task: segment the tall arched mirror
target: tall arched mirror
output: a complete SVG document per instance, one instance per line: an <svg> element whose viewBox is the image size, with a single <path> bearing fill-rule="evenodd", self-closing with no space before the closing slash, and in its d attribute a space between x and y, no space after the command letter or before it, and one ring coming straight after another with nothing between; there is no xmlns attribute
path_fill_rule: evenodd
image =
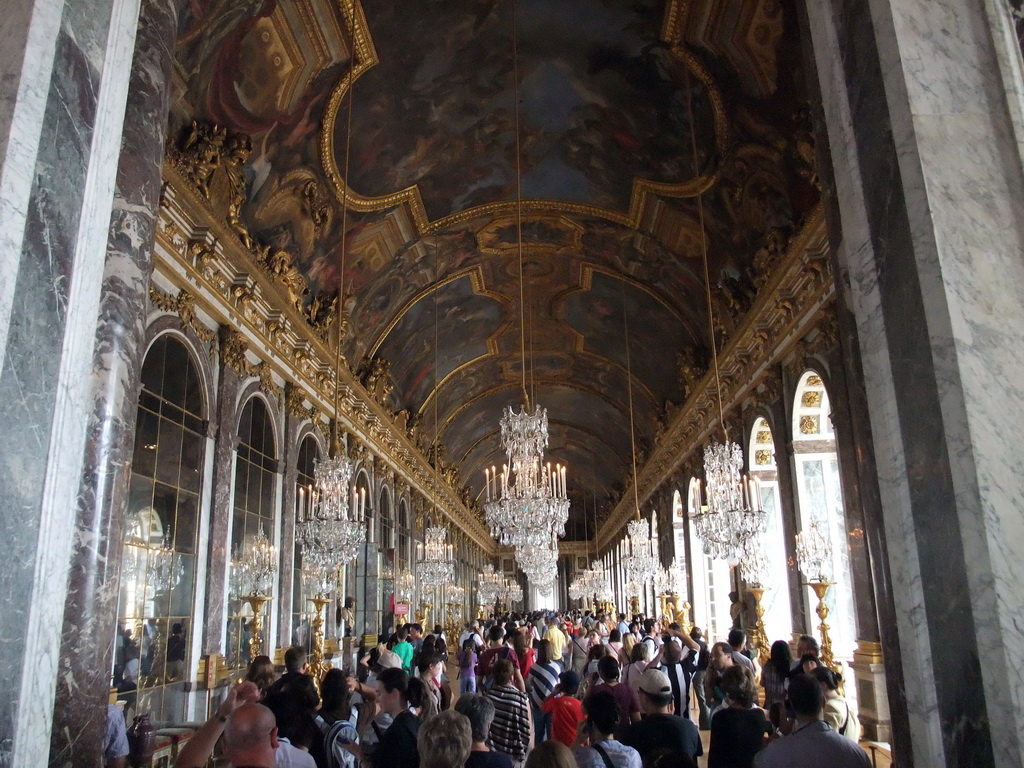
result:
<svg viewBox="0 0 1024 768"><path fill-rule="evenodd" d="M274 428L269 409L260 395L254 395L247 400L242 410L238 428L238 447L236 451L230 542L231 557L237 562L248 559L257 538L262 534L272 544L279 540L277 521L279 508L277 495L278 459ZM237 569L233 567L230 584L227 616L225 657L228 668L239 671L248 665L250 652L250 623L253 609L241 598L245 591L237 580ZM278 601L270 600L263 609L262 653L272 653L274 636L274 618Z"/></svg>
<svg viewBox="0 0 1024 768"><path fill-rule="evenodd" d="M112 682L126 702L126 711L150 711L157 721L184 717L184 686L194 676L196 661L192 652L196 559L206 437L206 408L202 378L184 341L170 333L156 338L146 355L143 366L124 540Z"/></svg>
<svg viewBox="0 0 1024 768"><path fill-rule="evenodd" d="M310 650L312 643L310 628L312 619L312 607L308 600L316 594L316 587L312 579L312 574L305 572L303 568L302 548L296 540L294 547L294 568L292 586L292 599L291 644L303 646ZM320 459L320 448L315 438L311 435L307 435L300 444L297 456L297 469L295 493L297 509L300 498L304 502L310 498L314 483L315 462Z"/></svg>

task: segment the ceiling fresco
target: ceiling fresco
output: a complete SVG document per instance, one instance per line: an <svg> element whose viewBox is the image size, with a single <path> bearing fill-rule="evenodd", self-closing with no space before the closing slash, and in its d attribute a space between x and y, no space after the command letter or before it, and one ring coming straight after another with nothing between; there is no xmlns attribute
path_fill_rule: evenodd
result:
<svg viewBox="0 0 1024 768"><path fill-rule="evenodd" d="M544 0L518 1L518 46L520 166L523 198L566 201L626 212L635 179L675 185L692 179L700 162L693 158L691 132L702 158L710 156L715 140L714 114L701 82L658 36L662 20L661 1L616 3L600 0L554 3ZM447 0L400 0L363 6L379 61L357 80L353 93L349 186L359 197L382 198L415 185L428 219L432 221L484 204L514 200L516 191L516 126L511 2L466 3ZM346 97L336 115L333 154L337 168L344 169L349 105Z"/></svg>
<svg viewBox="0 0 1024 768"><path fill-rule="evenodd" d="M190 0L180 19L170 141L181 141L194 122L220 125L228 130L241 192L232 226L246 247L273 249L297 276L294 301L307 307L332 301L344 285L346 317L345 359L354 371L387 371L386 402L426 452L435 439L473 498L483 489L483 467L502 463L498 421L503 408L520 403L524 366L531 399L549 409L552 459L570 464L571 537L581 537L626 488L632 471L629 398L632 392L636 448L641 461L667 418L705 367L712 337L721 346L737 329L780 249L796 234L819 198L793 0L517 0L517 66L512 57L512 0ZM515 77L519 76L522 204L516 205ZM708 320L708 292L715 317L712 330ZM702 257L707 248L709 287Z"/></svg>

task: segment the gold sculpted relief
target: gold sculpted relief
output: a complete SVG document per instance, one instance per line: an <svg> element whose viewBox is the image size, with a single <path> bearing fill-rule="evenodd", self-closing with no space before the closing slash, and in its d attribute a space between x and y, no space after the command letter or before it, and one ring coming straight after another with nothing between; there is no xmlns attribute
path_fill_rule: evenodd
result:
<svg viewBox="0 0 1024 768"><path fill-rule="evenodd" d="M812 435L819 434L819 418L816 416L802 416L799 423L801 433L805 435Z"/></svg>
<svg viewBox="0 0 1024 768"><path fill-rule="evenodd" d="M820 391L805 391L801 398L801 405L804 407L819 407L822 402L822 397L823 393Z"/></svg>
<svg viewBox="0 0 1024 768"><path fill-rule="evenodd" d="M193 295L183 289L177 296L171 296L160 291L150 284L149 294L153 305L161 310L178 314L185 326L192 330L201 340L208 344L212 342L215 336L215 332L205 327L199 320L195 312L195 299Z"/></svg>

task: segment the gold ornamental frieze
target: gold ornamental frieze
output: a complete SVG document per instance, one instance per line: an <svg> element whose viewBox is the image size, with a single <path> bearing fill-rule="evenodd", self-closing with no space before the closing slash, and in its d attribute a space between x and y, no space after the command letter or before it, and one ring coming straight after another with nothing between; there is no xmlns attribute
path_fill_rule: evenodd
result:
<svg viewBox="0 0 1024 768"><path fill-rule="evenodd" d="M275 259L274 251L247 248L222 214L204 201L200 187L182 174L179 166L169 160L164 167L165 184L153 261L162 283L176 286L178 295L151 289L154 306L177 315L202 338L213 340L215 333L200 322L195 313L198 307L215 323L239 331L240 343L232 337L227 354L241 373L259 378L261 388L278 399L285 394L273 376L298 386L317 412L333 411L335 376L339 375L340 415L346 427L406 478L419 493L439 493L439 505L454 525L466 531L485 553L495 545L482 521L467 508L459 492L437 475L391 410L376 400L345 364L337 374L332 363L335 354L328 344L327 332L334 323L338 306L332 297L313 297L303 309L296 306L297 281L290 290L281 280L287 281L290 263ZM247 359L241 345L263 360L256 364ZM323 430L326 422L316 417L313 421Z"/></svg>
<svg viewBox="0 0 1024 768"><path fill-rule="evenodd" d="M752 395L759 400L757 389L774 375L771 369L789 357L805 336L818 326L823 318L835 315L830 306L834 301L835 289L830 266L823 208L819 205L794 237L741 323L726 341L718 357L723 399L727 416ZM719 413L712 374L706 374L696 383L638 476L639 500L642 504L656 493L717 428ZM628 489L598 528L598 551L617 542L635 507L632 490ZM763 343L762 354L754 352Z"/></svg>

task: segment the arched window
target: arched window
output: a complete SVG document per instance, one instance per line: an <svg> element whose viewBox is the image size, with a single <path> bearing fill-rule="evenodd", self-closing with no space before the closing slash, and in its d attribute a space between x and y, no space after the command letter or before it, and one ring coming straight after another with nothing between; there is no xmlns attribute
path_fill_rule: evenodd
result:
<svg viewBox="0 0 1024 768"><path fill-rule="evenodd" d="M391 494L387 487L383 487L381 491L379 502L380 536L379 540L381 548L385 550L394 548L394 530L393 507L391 500Z"/></svg>
<svg viewBox="0 0 1024 768"><path fill-rule="evenodd" d="M409 518L408 502L404 498L399 502L397 560L400 569L411 569L411 534Z"/></svg>
<svg viewBox="0 0 1024 768"><path fill-rule="evenodd" d="M729 593L731 589L729 567L724 560L712 557L705 552L703 543L696 534L696 529L693 522L695 490L699 487L697 478L691 478L688 488L687 498L688 522L687 529L693 561L690 565L693 583L693 597L694 623L704 629L706 637L716 640L725 638L731 626Z"/></svg>
<svg viewBox="0 0 1024 768"><path fill-rule="evenodd" d="M314 596L315 590L307 574L303 572L302 548L296 540L294 552L294 566L292 588L293 597L292 608L292 629L291 644L304 646L310 651L312 643L310 628L311 616L311 605L307 600ZM307 503L314 485L315 475L315 462L320 459L319 445L313 436L307 435L302 441L298 450L296 484L295 490L297 507L300 496Z"/></svg>
<svg viewBox="0 0 1024 768"><path fill-rule="evenodd" d="M830 611L829 623L835 658L847 660L851 659L856 641L855 617L845 516L834 433L831 424L829 398L822 379L815 371L807 371L801 376L795 397L793 445L800 531L806 531L814 522L828 531L833 554L832 577L837 584L830 589L826 601ZM818 622L814 609L818 600L808 587L808 626L817 626Z"/></svg>
<svg viewBox="0 0 1024 768"><path fill-rule="evenodd" d="M277 500L277 452L271 416L263 399L255 394L246 403L242 410L238 431L239 444L236 453L231 536L231 555L233 560L244 557L261 531L273 544L277 538L276 522ZM233 580L229 604L227 624L226 662L230 669L243 669L249 662L249 631L248 622L251 618L251 610L238 593L238 583ZM273 615L276 601L270 601L265 605L263 648L270 652L270 628L274 626Z"/></svg>
<svg viewBox="0 0 1024 768"><path fill-rule="evenodd" d="M126 663L133 654L139 661L136 711L151 711L158 720L173 721L183 719L183 687L197 661L190 655L194 594L195 568L206 429L202 379L185 344L169 333L158 338L148 351L143 366L125 532L113 671L115 685L121 684ZM172 634L179 638L172 641L171 659L166 651Z"/></svg>
<svg viewBox="0 0 1024 768"><path fill-rule="evenodd" d="M769 567L762 604L765 610L764 620L766 634L769 644L777 639L789 639L792 632L792 619L787 571L787 558L776 465L774 439L770 426L764 418L757 418L751 430L748 456L753 457L749 475L759 481L761 492L761 506L768 514L767 528L760 538L760 543ZM747 615L748 626L756 620L755 616Z"/></svg>

